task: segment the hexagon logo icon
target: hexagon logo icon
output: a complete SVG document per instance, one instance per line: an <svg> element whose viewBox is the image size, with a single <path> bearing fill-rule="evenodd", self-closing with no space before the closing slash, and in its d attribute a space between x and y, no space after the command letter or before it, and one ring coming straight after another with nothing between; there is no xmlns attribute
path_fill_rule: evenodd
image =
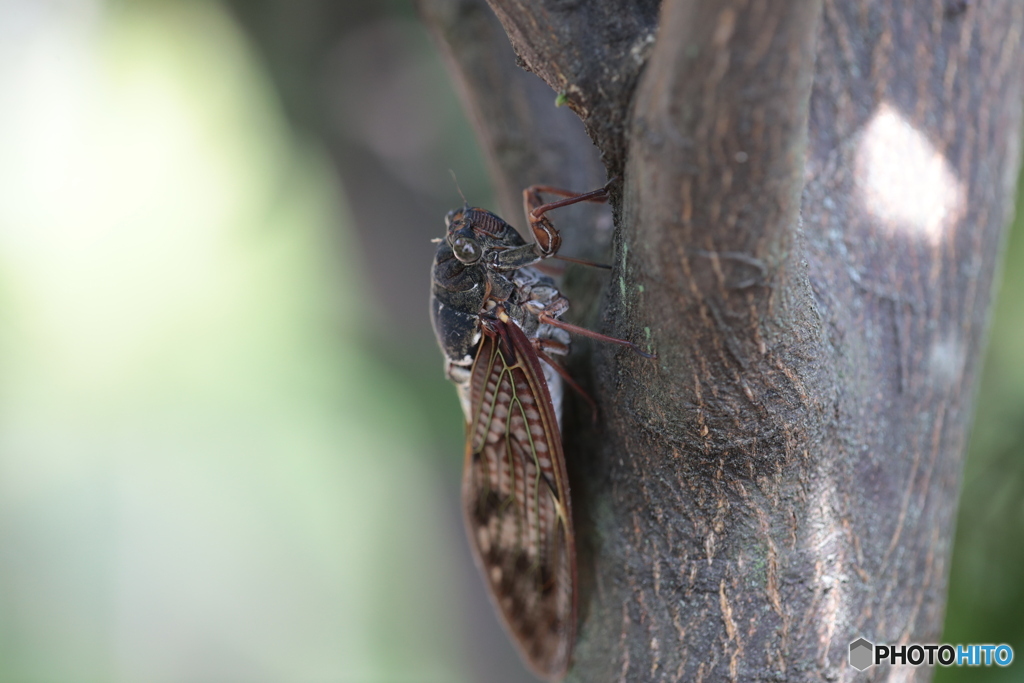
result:
<svg viewBox="0 0 1024 683"><path fill-rule="evenodd" d="M860 671L862 671L873 665L873 644L862 637L850 643L849 658L850 665Z"/></svg>

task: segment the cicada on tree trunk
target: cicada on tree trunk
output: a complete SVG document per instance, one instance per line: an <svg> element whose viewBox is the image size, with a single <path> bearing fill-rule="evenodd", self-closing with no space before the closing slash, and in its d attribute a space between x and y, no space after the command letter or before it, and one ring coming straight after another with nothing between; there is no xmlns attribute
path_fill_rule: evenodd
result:
<svg viewBox="0 0 1024 683"><path fill-rule="evenodd" d="M567 355L571 332L627 346L649 357L630 342L600 335L560 320L570 305L551 278L530 266L557 255L561 238L545 213L553 209L584 201L605 202L608 186L582 195L547 186L532 186L524 191L524 206L536 242L527 243L514 228L492 212L464 205L446 216L447 235L439 242L432 269L431 320L445 360L445 374L456 386L466 420L466 443L462 490L464 518L471 548L495 607L526 665L540 678L556 682L565 675L570 662L576 627L576 560L571 505L560 428L563 380L580 389L552 357ZM560 201L542 203L541 193L562 196Z"/></svg>

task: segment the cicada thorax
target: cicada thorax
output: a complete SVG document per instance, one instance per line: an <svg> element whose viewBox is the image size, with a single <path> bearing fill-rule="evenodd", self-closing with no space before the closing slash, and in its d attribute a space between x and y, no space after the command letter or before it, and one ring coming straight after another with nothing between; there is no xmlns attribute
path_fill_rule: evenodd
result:
<svg viewBox="0 0 1024 683"><path fill-rule="evenodd" d="M500 303L510 318L538 348L551 355L566 355L569 350L570 338L567 332L539 321L538 314L543 311L556 318L568 310L568 301L558 291L553 279L526 265L537 261L536 245L526 243L515 229L496 215L483 209L464 207L449 213L446 219L448 233L438 246L432 270L431 321L439 344L444 354L446 376L457 385L464 412L468 413L466 389L470 369L481 341L481 317ZM562 383L557 371L543 362L544 376L549 382L559 422L561 418Z"/></svg>
<svg viewBox="0 0 1024 683"><path fill-rule="evenodd" d="M561 430L564 383L558 372L546 359L552 357L564 357L571 351L571 338L567 331L539 321L539 313L544 312L554 318L560 318L569 308L569 300L561 294L552 278L533 268L525 267L514 271L512 279L514 288L510 301L500 304L492 300L485 303L485 308L495 308L500 305L506 310L511 320L521 329L540 357L540 366L547 386L559 429Z"/></svg>

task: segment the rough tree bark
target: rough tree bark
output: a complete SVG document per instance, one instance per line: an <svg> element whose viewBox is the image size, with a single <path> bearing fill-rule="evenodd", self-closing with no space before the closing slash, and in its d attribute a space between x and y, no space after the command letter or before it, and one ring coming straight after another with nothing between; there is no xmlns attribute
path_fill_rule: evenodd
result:
<svg viewBox="0 0 1024 683"><path fill-rule="evenodd" d="M939 642L961 465L999 249L1012 206L1021 124L1024 4L1008 0L860 0L647 0L489 0L419 0L420 11L443 49L490 158L506 215L518 218L515 198L522 186L542 181L589 190L604 176L579 133L569 132L551 93L515 67L516 61L564 95L601 153L607 174L623 178L614 191L615 265L599 317L588 322L605 332L647 342L660 354L656 364L604 346L575 361L574 371L588 377L603 411L598 434L585 419L568 422L564 436L574 494L583 578L580 633L570 680L851 680L857 672L846 664L849 642L861 636L880 643ZM571 298L592 295L597 280L578 277L565 285ZM572 243L583 249L585 222L560 220ZM931 677L926 667L902 672L919 679ZM883 666L869 671L871 681L889 675Z"/></svg>

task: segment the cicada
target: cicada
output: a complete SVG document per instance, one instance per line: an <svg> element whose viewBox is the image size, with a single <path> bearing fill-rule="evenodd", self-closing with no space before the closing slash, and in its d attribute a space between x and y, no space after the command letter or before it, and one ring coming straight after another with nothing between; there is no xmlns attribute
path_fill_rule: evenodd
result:
<svg viewBox="0 0 1024 683"><path fill-rule="evenodd" d="M552 356L565 356L570 350L570 332L625 345L648 357L630 342L607 337L560 320L570 305L550 277L531 266L558 253L561 238L545 214L550 210L582 201L605 202L607 187L581 195L549 186L532 186L524 191L524 206L535 241L528 244L511 225L489 211L464 205L446 215L446 236L439 241L432 268L431 321L445 360L445 374L456 386L465 417L466 444L462 488L464 520L471 548L497 611L526 665L539 677L554 682L564 677L570 661L576 628L576 561L571 502L560 430L563 379L579 389ZM542 203L541 193L560 195L560 201Z"/></svg>

